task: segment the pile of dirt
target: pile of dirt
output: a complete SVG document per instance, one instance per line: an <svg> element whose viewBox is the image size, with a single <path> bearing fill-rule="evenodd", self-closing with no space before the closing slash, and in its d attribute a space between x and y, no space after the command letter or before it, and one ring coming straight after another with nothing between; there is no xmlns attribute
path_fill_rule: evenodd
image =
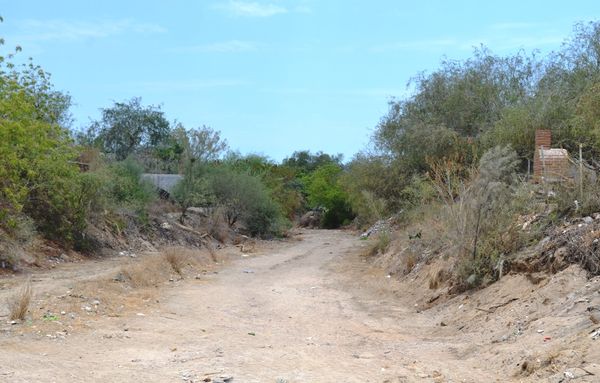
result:
<svg viewBox="0 0 600 383"><path fill-rule="evenodd" d="M461 358L483 358L495 361L490 364L507 372L509 380L563 382L575 380L579 382L595 382L600 373L600 300L600 213L587 217L562 221L546 228L542 240L506 257L505 274L496 282L478 289L459 294L452 288L451 277L454 265L449 250L440 245L412 239L399 241L392 245L388 252L372 260L372 265L383 268L388 276L397 281L397 298L428 318L433 318L440 326L431 337L470 338L476 340L470 351L461 351ZM407 231L395 232L396 237L408 237Z"/></svg>

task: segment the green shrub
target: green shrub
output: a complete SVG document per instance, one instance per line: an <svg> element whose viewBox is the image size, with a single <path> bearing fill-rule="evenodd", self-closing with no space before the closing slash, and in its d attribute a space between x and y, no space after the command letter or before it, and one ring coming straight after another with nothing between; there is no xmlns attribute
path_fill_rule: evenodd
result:
<svg viewBox="0 0 600 383"><path fill-rule="evenodd" d="M303 178L306 188L307 198L310 208L324 208L324 212L322 220L322 226L329 229L336 228L342 225L349 223L355 216L350 204L347 193L343 190L339 181L342 171L341 166L331 163L320 167Z"/></svg>
<svg viewBox="0 0 600 383"><path fill-rule="evenodd" d="M208 181L217 204L222 208L228 223L231 227L240 221L252 236L267 236L280 234L284 227L285 220L282 215L280 207L274 202L266 188L259 178L245 173L239 173L227 167L218 167L212 169L208 174Z"/></svg>

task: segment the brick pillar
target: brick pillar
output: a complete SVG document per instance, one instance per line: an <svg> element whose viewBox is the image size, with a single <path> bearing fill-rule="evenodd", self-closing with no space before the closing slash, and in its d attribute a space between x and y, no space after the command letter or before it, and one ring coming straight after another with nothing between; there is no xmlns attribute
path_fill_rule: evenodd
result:
<svg viewBox="0 0 600 383"><path fill-rule="evenodd" d="M542 159L540 154L540 150L543 146L544 149L550 149L551 145L551 130L537 130L535 134L535 146L533 170L533 178L534 182L540 182L543 172L543 168Z"/></svg>

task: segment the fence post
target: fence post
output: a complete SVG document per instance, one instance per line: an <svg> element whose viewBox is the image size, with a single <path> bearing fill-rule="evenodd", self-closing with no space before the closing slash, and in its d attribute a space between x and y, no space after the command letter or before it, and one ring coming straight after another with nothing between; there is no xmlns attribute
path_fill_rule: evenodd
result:
<svg viewBox="0 0 600 383"><path fill-rule="evenodd" d="M580 201L583 202L583 168L582 149L582 145L580 142L579 147L579 174L580 194Z"/></svg>

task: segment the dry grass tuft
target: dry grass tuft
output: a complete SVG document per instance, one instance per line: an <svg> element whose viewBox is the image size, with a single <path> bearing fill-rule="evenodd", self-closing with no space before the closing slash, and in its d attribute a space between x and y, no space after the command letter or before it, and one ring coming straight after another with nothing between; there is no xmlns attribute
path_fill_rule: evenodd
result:
<svg viewBox="0 0 600 383"><path fill-rule="evenodd" d="M163 251L163 256L166 262L169 264L173 271L180 275L184 274L183 273L183 269L192 262L193 256L192 251L184 248L172 247L173 248L168 248Z"/></svg>
<svg viewBox="0 0 600 383"><path fill-rule="evenodd" d="M24 320L28 311L31 302L32 294L31 281L28 279L18 292L17 292L8 299L8 305L10 313L8 317L12 320Z"/></svg>
<svg viewBox="0 0 600 383"><path fill-rule="evenodd" d="M160 255L161 256L146 256L137 261L123 267L121 271L122 276L135 288L155 286L169 279L170 272L170 268L164 256Z"/></svg>
<svg viewBox="0 0 600 383"><path fill-rule="evenodd" d="M208 231L211 237L212 237L221 243L227 243L230 239L230 229L229 225L225 222L223 210L221 208L217 208L212 211L209 217L208 222Z"/></svg>
<svg viewBox="0 0 600 383"><path fill-rule="evenodd" d="M449 280L451 276L451 272L448 271L446 267L442 266L434 266L432 270L429 273L429 288L433 290L438 289L445 281Z"/></svg>
<svg viewBox="0 0 600 383"><path fill-rule="evenodd" d="M414 269L418 262L418 256L414 253L411 251L407 251L402 260L403 266L404 274L408 274Z"/></svg>
<svg viewBox="0 0 600 383"><path fill-rule="evenodd" d="M183 270L187 266L193 268L198 267L204 264L208 264L217 260L216 255L216 251L208 241L205 245L205 249L180 247L172 247L164 249L163 252L167 261L172 267L175 262L175 267L179 266L179 269ZM176 271L174 267L174 271Z"/></svg>

